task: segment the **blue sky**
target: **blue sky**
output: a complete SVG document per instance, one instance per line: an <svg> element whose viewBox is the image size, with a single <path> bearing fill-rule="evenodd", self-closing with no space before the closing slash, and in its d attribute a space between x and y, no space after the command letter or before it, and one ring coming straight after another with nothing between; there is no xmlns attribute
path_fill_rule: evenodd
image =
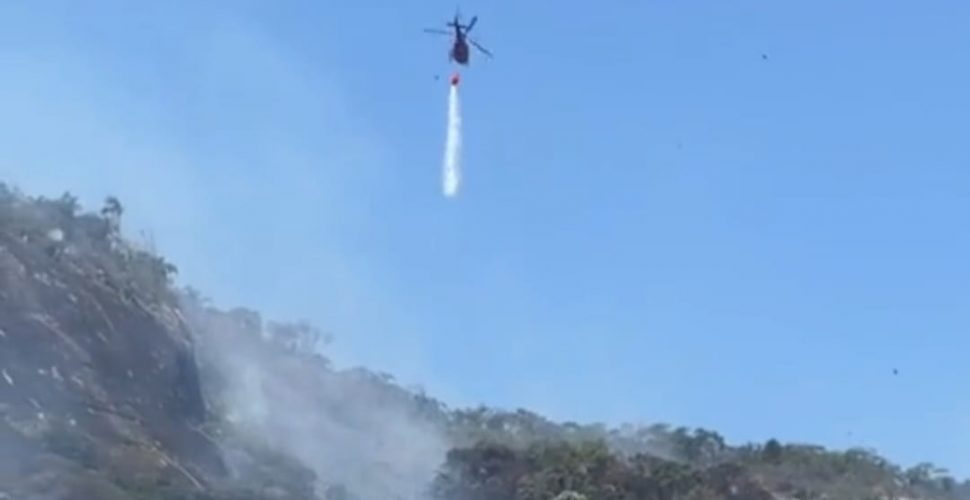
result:
<svg viewBox="0 0 970 500"><path fill-rule="evenodd" d="M420 33L450 17L455 2L146 2L8 2L0 5L0 106L0 177L36 194L77 193L90 207L116 193L128 209L127 232L151 240L181 268L183 278L226 306L247 305L278 319L306 318L337 335L332 354L344 363L362 363L423 386L451 403L530 407L558 419L669 422L717 428L732 441L777 437L838 447L866 445L908 465L925 458L970 476L970 396L966 395L970 284L970 156L965 145L970 82L966 2L827 2L801 5L762 1L636 2L463 2L463 13L479 13L478 38L497 58L474 58L463 79L464 185L455 201L440 196L440 174L446 98L447 40Z"/></svg>

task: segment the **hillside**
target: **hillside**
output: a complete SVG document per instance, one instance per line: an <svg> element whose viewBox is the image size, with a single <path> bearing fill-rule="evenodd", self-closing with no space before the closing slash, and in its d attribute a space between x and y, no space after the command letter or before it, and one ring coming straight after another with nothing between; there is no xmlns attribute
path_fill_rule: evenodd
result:
<svg viewBox="0 0 970 500"><path fill-rule="evenodd" d="M970 499L970 485L927 463L904 470L869 450L834 451L804 444L762 443L731 445L717 432L663 425L610 427L554 422L526 410L454 409L427 395L402 388L389 376L361 368L337 369L325 356L328 338L310 324L266 321L254 310L217 310L197 291L174 287L175 265L121 237L122 204L110 197L98 213L83 212L70 194L54 200L29 197L4 186L0 188L0 498L18 499L249 499L278 498L470 500L609 499L842 499L881 498Z"/></svg>

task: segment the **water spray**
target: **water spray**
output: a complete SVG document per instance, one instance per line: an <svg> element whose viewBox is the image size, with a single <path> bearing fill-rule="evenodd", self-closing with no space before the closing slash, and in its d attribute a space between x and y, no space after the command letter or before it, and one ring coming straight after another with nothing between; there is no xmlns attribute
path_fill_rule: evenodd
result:
<svg viewBox="0 0 970 500"><path fill-rule="evenodd" d="M443 191L445 196L454 197L457 193L460 181L461 125L460 107L458 90L459 74L455 73L451 78L449 89L448 106L448 121L443 169Z"/></svg>

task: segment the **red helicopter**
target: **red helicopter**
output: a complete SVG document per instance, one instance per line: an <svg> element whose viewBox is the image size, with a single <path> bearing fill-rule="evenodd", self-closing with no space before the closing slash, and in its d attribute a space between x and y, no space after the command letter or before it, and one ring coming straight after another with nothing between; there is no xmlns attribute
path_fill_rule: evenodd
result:
<svg viewBox="0 0 970 500"><path fill-rule="evenodd" d="M454 40L453 45L449 53L449 59L460 65L468 66L469 60L469 52L468 43L470 43L487 56L492 57L491 53L477 42L467 36L474 26L477 21L477 16L473 16L467 26L460 23L460 13L456 13L453 20L445 24L453 29L453 32L440 29L427 28L424 31L428 33L448 35L454 35ZM457 74L451 78L453 84L457 83Z"/></svg>

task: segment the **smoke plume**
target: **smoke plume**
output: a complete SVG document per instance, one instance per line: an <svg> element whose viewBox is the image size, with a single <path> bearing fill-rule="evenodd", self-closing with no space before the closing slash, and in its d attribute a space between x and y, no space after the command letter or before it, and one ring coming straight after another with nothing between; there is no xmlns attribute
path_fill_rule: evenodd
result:
<svg viewBox="0 0 970 500"><path fill-rule="evenodd" d="M422 499L449 447L447 440L428 422L413 413L409 395L394 385L383 382L375 374L362 370L333 370L323 358L306 355L313 347L280 350L282 344L269 340L268 336L279 338L286 330L295 331L292 326L264 324L257 314L240 310L223 313L196 310L189 317L196 335L197 351L210 403L231 423L235 433L254 441L265 441L268 446L297 460L316 474L316 494L324 498L329 487L338 485L346 488L359 500ZM236 468L240 474L251 474L250 470ZM229 465L245 464L245 459Z"/></svg>

